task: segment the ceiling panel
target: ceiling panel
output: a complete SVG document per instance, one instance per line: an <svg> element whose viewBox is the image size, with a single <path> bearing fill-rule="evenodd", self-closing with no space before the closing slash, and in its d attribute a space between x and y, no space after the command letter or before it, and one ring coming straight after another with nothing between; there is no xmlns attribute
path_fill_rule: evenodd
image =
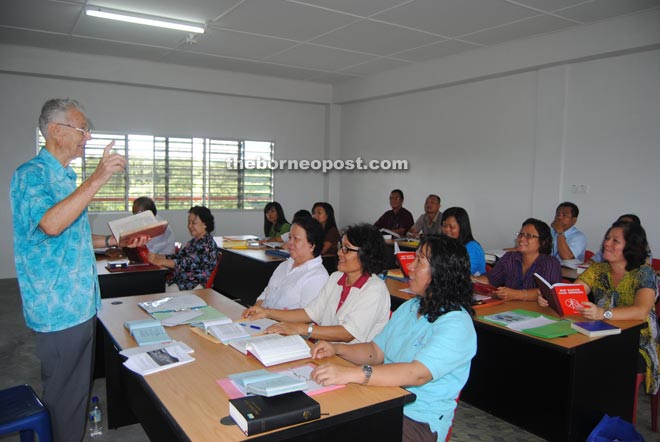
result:
<svg viewBox="0 0 660 442"><path fill-rule="evenodd" d="M317 69L332 70L337 70L352 65L372 60L376 58L375 56L346 51L307 44L302 44L267 59L274 62Z"/></svg>
<svg viewBox="0 0 660 442"><path fill-rule="evenodd" d="M215 23L219 27L250 32L258 34L274 36L302 41L307 40L320 34L354 22L358 19L351 16L328 11L306 5L288 2L283 0L246 0Z"/></svg>
<svg viewBox="0 0 660 442"><path fill-rule="evenodd" d="M223 56L254 59L261 59L267 56L274 54L298 44L294 41L266 37L250 34L232 31L221 30L210 28L205 34L196 36L195 39L198 43L185 47L194 51Z"/></svg>
<svg viewBox="0 0 660 442"><path fill-rule="evenodd" d="M0 25L4 25L21 28L30 29L36 28L40 30L63 33L65 34L71 31L82 11L82 7L78 5L55 3L45 0L2 0L0 8Z"/></svg>
<svg viewBox="0 0 660 442"><path fill-rule="evenodd" d="M617 16L631 13L650 8L660 6L660 1L656 0L595 0L589 3L584 3L574 7L561 10L556 13L561 16L587 23L611 18Z"/></svg>
<svg viewBox="0 0 660 442"><path fill-rule="evenodd" d="M573 6L580 3L585 3L585 0L517 0L517 3L521 4L544 11L553 11L564 8L569 6Z"/></svg>
<svg viewBox="0 0 660 442"><path fill-rule="evenodd" d="M313 40L314 43L345 49L381 55L386 55L413 47L420 46L441 39L430 34L387 24L366 20L346 27L340 30L332 32Z"/></svg>
<svg viewBox="0 0 660 442"><path fill-rule="evenodd" d="M461 37L461 39L484 45L492 45L521 38L556 31L568 27L577 25L575 22L549 15L541 15L509 24L504 26L493 28Z"/></svg>
<svg viewBox="0 0 660 442"><path fill-rule="evenodd" d="M372 17L380 20L420 29L440 35L452 37L470 33L483 28L487 28L518 20L535 15L536 11L502 0L445 0L441 1L433 0L417 0Z"/></svg>
<svg viewBox="0 0 660 442"><path fill-rule="evenodd" d="M297 3L303 3L317 6L337 11L353 14L364 17L383 11L395 6L408 2L410 0L371 0L367 1L353 0L302 0Z"/></svg>
<svg viewBox="0 0 660 442"><path fill-rule="evenodd" d="M376 60L348 67L343 70L345 72L362 75L367 75L380 72L399 67L412 64L408 62L386 58L380 58Z"/></svg>
<svg viewBox="0 0 660 442"><path fill-rule="evenodd" d="M425 46L410 50L399 52L394 55L399 58L415 62L419 62L442 57L454 54L481 47L481 46L460 41L454 40L446 40L441 42Z"/></svg>

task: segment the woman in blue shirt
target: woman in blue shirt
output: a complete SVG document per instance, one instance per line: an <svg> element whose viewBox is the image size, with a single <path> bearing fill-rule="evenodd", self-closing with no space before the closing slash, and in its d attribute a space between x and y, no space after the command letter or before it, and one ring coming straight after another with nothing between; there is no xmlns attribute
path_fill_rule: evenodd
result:
<svg viewBox="0 0 660 442"><path fill-rule="evenodd" d="M471 317L472 285L470 281L469 262L466 250L458 241L446 236L429 236L424 238L416 253L416 259L410 266L410 287L418 296L399 307L383 330L372 342L356 344L344 344L319 341L312 350L312 358L319 359L337 355L357 365L348 367L330 363L322 364L312 372L313 380L324 385L354 383L377 386L402 386L416 395L416 402L404 405L403 441L444 441L452 423L457 397L468 379L471 359L476 354L476 336Z"/></svg>
<svg viewBox="0 0 660 442"><path fill-rule="evenodd" d="M485 274L486 270L485 255L482 247L473 237L469 217L465 209L458 207L451 207L443 212L441 220L442 233L457 240L466 247L470 260L470 273L473 275L480 275Z"/></svg>

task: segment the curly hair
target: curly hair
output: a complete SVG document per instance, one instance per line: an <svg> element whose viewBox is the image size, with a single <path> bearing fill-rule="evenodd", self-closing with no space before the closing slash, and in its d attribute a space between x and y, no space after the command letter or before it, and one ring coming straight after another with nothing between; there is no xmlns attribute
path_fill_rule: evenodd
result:
<svg viewBox="0 0 660 442"><path fill-rule="evenodd" d="M300 217L294 218L293 225L297 225L305 231L307 242L314 246L313 255L315 257L319 256L323 248L323 244L325 236L321 224L316 220L311 217L304 216Z"/></svg>
<svg viewBox="0 0 660 442"><path fill-rule="evenodd" d="M626 243L624 247L623 254L626 261L626 270L629 271L636 269L645 264L648 257L648 243L645 231L641 225L625 221L616 221L606 232L603 242L607 239L612 229L617 228L621 228Z"/></svg>
<svg viewBox="0 0 660 442"><path fill-rule="evenodd" d="M441 219L441 224L445 222L449 217L454 217L459 227L459 235L458 239L460 243L464 245L471 241L475 241L471 229L470 220L468 215L464 208L460 207L450 207L443 212Z"/></svg>
<svg viewBox="0 0 660 442"><path fill-rule="evenodd" d="M384 240L377 228L372 225L363 223L348 226L342 236L345 236L350 243L359 248L358 256L364 273L371 274L378 274L382 272L384 267L386 249Z"/></svg>
<svg viewBox="0 0 660 442"><path fill-rule="evenodd" d="M276 230L279 230L282 225L288 222L285 217L283 209L280 203L274 201L266 204L264 208L264 235L268 236L272 227L274 226ZM275 209L277 214L277 221L273 224L268 221L266 214L270 209Z"/></svg>
<svg viewBox="0 0 660 442"><path fill-rule="evenodd" d="M536 230L539 236L539 254L551 255L553 248L553 241L551 231L549 226L544 222L540 220L533 218L527 218L522 224L521 228L527 225L532 225Z"/></svg>
<svg viewBox="0 0 660 442"><path fill-rule="evenodd" d="M431 281L420 301L419 314L425 316L429 322L433 323L436 319L448 312L464 309L471 315L475 314L472 305L473 287L470 275L470 262L466 248L457 240L444 235L431 235L423 237L418 250L425 252L431 268Z"/></svg>
<svg viewBox="0 0 660 442"><path fill-rule="evenodd" d="M205 224L206 228L206 233L211 233L214 229L214 217L209 209L203 206L193 206L188 212L189 214L193 214L199 217L200 220Z"/></svg>

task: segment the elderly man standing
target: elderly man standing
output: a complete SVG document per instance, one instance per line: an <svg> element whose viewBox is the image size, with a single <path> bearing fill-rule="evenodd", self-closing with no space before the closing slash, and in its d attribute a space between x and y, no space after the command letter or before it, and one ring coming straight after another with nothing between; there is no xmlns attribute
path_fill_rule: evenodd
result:
<svg viewBox="0 0 660 442"><path fill-rule="evenodd" d="M96 313L100 306L100 296L93 247L117 245L113 237L92 234L87 214L87 206L94 196L113 174L123 172L127 159L111 151L113 143L108 144L94 173L77 188L75 173L69 164L74 159L83 156L86 143L91 137L88 121L79 103L71 99L51 99L44 104L39 119L39 128L47 142L36 157L20 166L13 175L10 192L13 217L15 262L23 305L23 311L27 326L36 332L36 352L41 362L43 389L42 399L50 412L55 441L82 441L84 434L91 382L92 354ZM131 246L145 245L147 238L139 238Z"/></svg>
<svg viewBox="0 0 660 442"><path fill-rule="evenodd" d="M583 261L587 243L586 235L575 227L579 213L579 209L574 203L568 202L563 202L557 207L554 220L551 225L553 241L553 251L552 255L561 260L570 260L575 259Z"/></svg>
<svg viewBox="0 0 660 442"><path fill-rule="evenodd" d="M412 228L408 231L407 236L417 238L421 235L430 235L434 234L438 235L442 233L442 226L440 221L443 213L440 210L441 204L441 200L439 196L431 193L425 200L424 211L425 213L419 216Z"/></svg>

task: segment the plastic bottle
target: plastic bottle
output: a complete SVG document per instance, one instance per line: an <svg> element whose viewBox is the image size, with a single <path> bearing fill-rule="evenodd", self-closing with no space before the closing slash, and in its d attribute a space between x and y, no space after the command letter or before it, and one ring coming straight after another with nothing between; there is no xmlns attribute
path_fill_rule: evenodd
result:
<svg viewBox="0 0 660 442"><path fill-rule="evenodd" d="M92 399L91 409L89 414L90 432L90 437L95 438L102 436L102 411L99 404L99 400L97 396L94 396Z"/></svg>

